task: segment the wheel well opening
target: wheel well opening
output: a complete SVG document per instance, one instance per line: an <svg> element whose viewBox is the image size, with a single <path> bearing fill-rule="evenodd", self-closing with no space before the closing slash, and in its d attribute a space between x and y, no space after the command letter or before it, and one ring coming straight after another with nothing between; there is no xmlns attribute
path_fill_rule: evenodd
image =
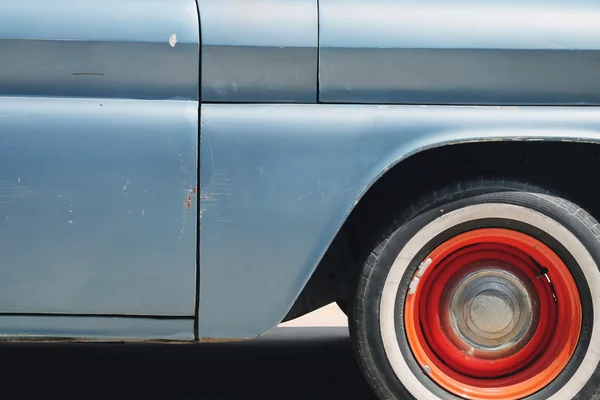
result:
<svg viewBox="0 0 600 400"><path fill-rule="evenodd" d="M340 230L286 318L293 319L337 300L349 300L353 294L360 267L379 232L385 227L388 220L427 193L455 181L485 176L519 180L545 188L583 207L597 219L600 214L600 185L595 182L594 171L600 171L600 146L588 143L507 141L495 142L471 143L443 146L418 153L397 164L376 181L354 208Z"/></svg>

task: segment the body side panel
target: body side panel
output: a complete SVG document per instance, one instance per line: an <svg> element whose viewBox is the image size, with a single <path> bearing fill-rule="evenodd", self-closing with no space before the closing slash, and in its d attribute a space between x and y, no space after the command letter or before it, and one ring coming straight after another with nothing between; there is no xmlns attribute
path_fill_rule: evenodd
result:
<svg viewBox="0 0 600 400"><path fill-rule="evenodd" d="M0 82L0 95L66 97L161 99L179 99L198 100L199 41L198 17L194 0L113 0L93 1L57 0L50 2L42 0L25 0L16 2L3 2L0 17Z"/></svg>
<svg viewBox="0 0 600 400"><path fill-rule="evenodd" d="M7 341L50 340L78 340L107 342L120 341L190 341L194 340L193 328L195 319L181 319L133 318L122 317L118 318L102 316L90 317L62 316L14 316L0 316L0 338Z"/></svg>
<svg viewBox="0 0 600 400"><path fill-rule="evenodd" d="M326 0L319 3L320 31L320 102L357 103L451 104L480 104L561 105L600 104L600 80L597 73L600 59L600 3L592 0L477 1L473 0L444 1L434 0Z"/></svg>
<svg viewBox="0 0 600 400"><path fill-rule="evenodd" d="M315 103L317 98L318 40L317 0L251 0L247 1L233 0L198 0L202 34L202 93L201 97L203 102L290 102Z"/></svg>
<svg viewBox="0 0 600 400"><path fill-rule="evenodd" d="M337 105L230 105L211 104L202 106L202 134L200 192L201 224L200 236L201 270L199 309L199 338L251 338L267 332L284 318L342 224L366 190L388 169L403 159L424 149L466 141L503 140L568 140L600 143L600 108L515 108Z"/></svg>
<svg viewBox="0 0 600 400"><path fill-rule="evenodd" d="M193 191L196 184L198 125L196 102L98 99L19 98L0 97L0 284L0 313L53 313L161 315L193 316L195 303L196 255L196 212Z"/></svg>

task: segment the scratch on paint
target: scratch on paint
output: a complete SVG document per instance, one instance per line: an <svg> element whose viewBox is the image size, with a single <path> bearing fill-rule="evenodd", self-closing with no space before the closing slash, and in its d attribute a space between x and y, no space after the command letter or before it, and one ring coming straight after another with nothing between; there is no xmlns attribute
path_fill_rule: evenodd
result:
<svg viewBox="0 0 600 400"><path fill-rule="evenodd" d="M19 182L11 181L0 181L0 206L18 203L23 201L23 199L28 198L35 195L35 191L20 183L20 179Z"/></svg>
<svg viewBox="0 0 600 400"><path fill-rule="evenodd" d="M215 84L215 89L219 95L223 95L227 92L223 89L222 85L223 84L219 81L218 80Z"/></svg>
<svg viewBox="0 0 600 400"><path fill-rule="evenodd" d="M183 159L181 154L179 154L180 164L180 172L182 175L183 176L187 175L190 171L188 169Z"/></svg>
<svg viewBox="0 0 600 400"><path fill-rule="evenodd" d="M215 170L215 166L213 152L211 143L210 138L208 141L209 151L211 159L211 164L213 171Z"/></svg>
<svg viewBox="0 0 600 400"><path fill-rule="evenodd" d="M204 212L214 209L215 211L215 222L231 222L231 218L227 215L233 206L228 199L233 193L228 173L226 169L214 169L212 174L207 184L200 188L200 215L202 216Z"/></svg>

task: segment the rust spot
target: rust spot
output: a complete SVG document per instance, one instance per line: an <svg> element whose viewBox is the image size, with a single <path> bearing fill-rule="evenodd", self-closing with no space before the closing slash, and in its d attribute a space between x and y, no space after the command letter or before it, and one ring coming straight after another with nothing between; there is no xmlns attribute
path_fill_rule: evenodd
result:
<svg viewBox="0 0 600 400"><path fill-rule="evenodd" d="M192 199L190 194L188 194L186 200L184 202L184 206L187 208L191 208Z"/></svg>
<svg viewBox="0 0 600 400"><path fill-rule="evenodd" d="M196 188L186 191L187 193L186 197L183 203L186 208L191 208L192 202L192 192L196 197Z"/></svg>

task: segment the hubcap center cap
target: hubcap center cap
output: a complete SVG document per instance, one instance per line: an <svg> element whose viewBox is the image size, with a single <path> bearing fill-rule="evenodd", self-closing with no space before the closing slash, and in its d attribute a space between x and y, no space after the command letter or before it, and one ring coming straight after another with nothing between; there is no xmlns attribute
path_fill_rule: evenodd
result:
<svg viewBox="0 0 600 400"><path fill-rule="evenodd" d="M499 359L516 353L527 344L535 332L539 318L539 300L528 276L512 265L494 260L483 260L465 266L447 282L440 304L440 312L443 328L447 336L456 347L470 355L486 359Z"/></svg>
<svg viewBox="0 0 600 400"><path fill-rule="evenodd" d="M498 333L509 327L514 320L515 314L513 310L514 306L509 296L506 295L500 291L494 290L486 290L476 296L471 303L469 316L473 324L481 331L491 334Z"/></svg>

